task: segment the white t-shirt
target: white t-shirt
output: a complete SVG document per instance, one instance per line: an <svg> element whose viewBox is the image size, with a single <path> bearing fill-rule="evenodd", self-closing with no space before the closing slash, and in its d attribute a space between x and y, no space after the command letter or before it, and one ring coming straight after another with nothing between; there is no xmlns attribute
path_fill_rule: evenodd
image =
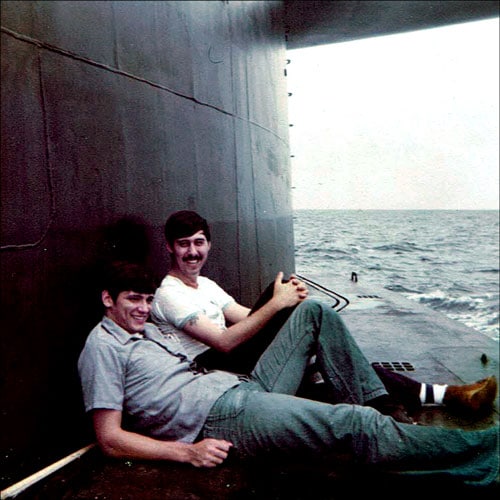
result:
<svg viewBox="0 0 500 500"><path fill-rule="evenodd" d="M213 281L206 277L198 276L198 289L185 285L179 278L167 275L156 292L152 306L151 318L163 334L177 337L190 358L193 358L210 348L208 346L183 331L184 326L192 319L200 315L207 315L219 328L226 329L226 325L223 310L236 300Z"/></svg>

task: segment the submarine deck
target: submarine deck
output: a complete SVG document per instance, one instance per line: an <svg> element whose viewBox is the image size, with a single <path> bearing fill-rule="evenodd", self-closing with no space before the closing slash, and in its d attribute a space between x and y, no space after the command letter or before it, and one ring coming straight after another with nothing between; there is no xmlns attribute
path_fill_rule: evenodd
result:
<svg viewBox="0 0 500 500"><path fill-rule="evenodd" d="M261 461L244 463L229 460L215 469L198 469L184 464L106 459L95 446L80 458L24 491L12 495L5 489L1 498L82 500L237 499L331 499L368 491L373 495L413 494L438 495L434 482L404 478L392 475L380 476L366 470L352 469L343 465L334 468L320 461L314 463ZM458 384L470 382L499 372L498 362L499 346L498 342L441 314L388 290L364 286L357 282L351 281L342 286L342 297L348 299L337 309L370 362L379 362L420 381ZM473 417L456 414L442 407L423 407L414 417L420 424L468 428L483 428L498 424L498 397L495 406L485 413ZM311 286L311 296L330 303L330 299L323 289L335 289L328 276L308 276L310 286L321 282L319 287ZM462 491L470 488L457 485L449 486L447 492ZM491 488L498 490L498 483Z"/></svg>

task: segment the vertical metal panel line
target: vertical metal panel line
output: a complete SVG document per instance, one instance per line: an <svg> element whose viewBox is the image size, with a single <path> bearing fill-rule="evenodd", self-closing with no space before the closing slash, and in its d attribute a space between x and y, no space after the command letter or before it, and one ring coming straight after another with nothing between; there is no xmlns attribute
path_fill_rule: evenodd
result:
<svg viewBox="0 0 500 500"><path fill-rule="evenodd" d="M44 151L44 155L47 172L48 187L50 200L50 206L49 219L47 224L39 239L33 243L19 244L12 244L0 246L0 250L19 250L37 247L46 237L55 218L56 210L56 204L54 184L54 174L50 159L49 142L49 138L47 122L45 91L43 81L42 67L40 50L37 50L37 65L39 80L40 101L41 105L43 129Z"/></svg>

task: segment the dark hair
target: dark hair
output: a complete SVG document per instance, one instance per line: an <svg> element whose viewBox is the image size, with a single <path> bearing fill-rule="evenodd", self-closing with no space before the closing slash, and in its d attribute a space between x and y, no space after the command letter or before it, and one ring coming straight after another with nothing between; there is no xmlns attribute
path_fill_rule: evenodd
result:
<svg viewBox="0 0 500 500"><path fill-rule="evenodd" d="M121 261L117 261L110 264L108 268L104 273L101 286L101 290L107 290L114 302L116 301L119 294L124 291L133 291L139 293L150 294L154 293L157 287L157 282L151 270L145 266L140 264Z"/></svg>
<svg viewBox="0 0 500 500"><path fill-rule="evenodd" d="M207 221L194 211L183 210L172 213L168 218L165 224L164 231L166 240L172 247L176 239L190 236L202 230L206 238L209 243L211 239L210 230Z"/></svg>

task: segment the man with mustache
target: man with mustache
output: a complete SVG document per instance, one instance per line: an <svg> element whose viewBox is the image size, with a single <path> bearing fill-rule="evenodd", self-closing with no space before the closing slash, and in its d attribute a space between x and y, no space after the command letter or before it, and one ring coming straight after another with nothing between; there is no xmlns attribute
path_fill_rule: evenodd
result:
<svg viewBox="0 0 500 500"><path fill-rule="evenodd" d="M254 311L238 303L218 285L207 277L201 276L201 272L207 260L211 246L211 234L207 221L193 211L180 211L172 214L168 219L165 226L166 245L170 258L170 269L156 295L152 313L153 320L165 334L174 334L179 337L184 347L193 358L208 352L208 346L214 347L211 353L214 357L209 360L204 356L204 362L228 363L223 367L234 371L244 373L251 371L261 354L276 332L264 334L263 329L276 314L284 310L288 313L308 296L307 286L292 275L286 283L283 279L283 273L277 274L281 284L275 291L276 297ZM265 345L261 344L250 352L248 341L256 336L265 340ZM244 347L245 352L240 356L236 356L239 347ZM216 352L228 354L217 357ZM229 361L237 358L237 362Z"/></svg>
<svg viewBox="0 0 500 500"><path fill-rule="evenodd" d="M200 274L207 260L211 247L211 237L210 228L206 220L194 211L182 210L169 215L165 225L166 246L170 256L171 268L156 292L152 306L151 319L167 337L178 339L190 357L206 368L227 370L232 372L249 374L265 350L273 340L296 307L307 299L308 293L306 285L292 275L287 282L283 282L283 273L278 273L267 300L259 300L252 310L240 304L213 281ZM497 391L497 381L493 376L469 385L455 386L422 383L380 367L373 368L387 389L371 396L364 403L401 422L413 423L406 410L415 410L422 404L445 404L469 411L476 411L488 406L494 401ZM336 313L331 308L326 310L327 316L336 316L335 323L339 326L338 331L328 332L334 336L347 336L351 344L356 343ZM315 394L315 398L330 402L338 401L338 395L332 393L328 384L322 384L320 392L311 393L311 385L307 395ZM346 363L353 363L349 356L346 352Z"/></svg>

